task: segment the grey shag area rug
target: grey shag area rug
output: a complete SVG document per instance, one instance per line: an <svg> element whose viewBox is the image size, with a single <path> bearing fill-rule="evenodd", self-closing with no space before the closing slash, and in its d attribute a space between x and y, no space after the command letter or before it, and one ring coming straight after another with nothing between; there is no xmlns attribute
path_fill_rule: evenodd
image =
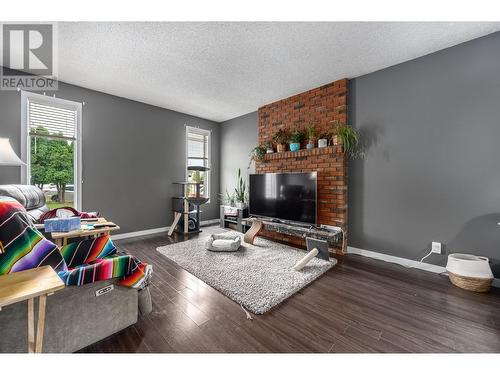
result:
<svg viewBox="0 0 500 375"><path fill-rule="evenodd" d="M314 258L300 271L292 270L293 265L306 255L305 251L257 237L253 246L242 241L241 250L232 253L212 252L205 249L205 243L209 235L205 235L190 240L161 247L156 250L175 262L183 268L255 314L263 314L297 292L334 266L337 262L333 258L329 261ZM243 237L241 233L228 230L227 234L237 234Z"/></svg>

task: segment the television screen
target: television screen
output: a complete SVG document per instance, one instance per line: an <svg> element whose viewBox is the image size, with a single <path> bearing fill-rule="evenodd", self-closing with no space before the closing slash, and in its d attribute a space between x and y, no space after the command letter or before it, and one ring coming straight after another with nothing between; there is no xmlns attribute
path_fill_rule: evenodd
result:
<svg viewBox="0 0 500 375"><path fill-rule="evenodd" d="M308 173L281 173L251 174L249 177L249 215L268 217L288 221L316 224L316 207L317 185L317 175L315 171Z"/></svg>

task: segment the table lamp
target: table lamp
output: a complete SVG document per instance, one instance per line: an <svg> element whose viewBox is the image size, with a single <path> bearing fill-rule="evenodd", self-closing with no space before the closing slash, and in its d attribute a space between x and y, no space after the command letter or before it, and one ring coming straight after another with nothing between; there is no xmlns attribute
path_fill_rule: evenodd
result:
<svg viewBox="0 0 500 375"><path fill-rule="evenodd" d="M0 166L19 166L26 165L16 154L13 149L8 138L0 138Z"/></svg>

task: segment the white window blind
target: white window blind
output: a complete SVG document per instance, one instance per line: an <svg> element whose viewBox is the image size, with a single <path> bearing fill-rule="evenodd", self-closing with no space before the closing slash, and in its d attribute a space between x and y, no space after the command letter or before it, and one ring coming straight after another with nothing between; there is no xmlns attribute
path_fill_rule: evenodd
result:
<svg viewBox="0 0 500 375"><path fill-rule="evenodd" d="M199 133L188 132L188 166L201 166L208 167L208 135L198 134Z"/></svg>
<svg viewBox="0 0 500 375"><path fill-rule="evenodd" d="M202 167L206 167L210 168L210 131L202 129L186 126L186 166L189 167L195 166ZM192 182L202 182L201 191L201 195L210 198L210 171L193 171L187 170L186 174L187 176L187 181Z"/></svg>
<svg viewBox="0 0 500 375"><path fill-rule="evenodd" d="M45 136L47 136L46 132L51 136L58 138L64 138L70 140L76 140L77 116L77 111L35 102L30 100L28 103L28 122L30 135L35 135L40 134L41 128L44 128Z"/></svg>

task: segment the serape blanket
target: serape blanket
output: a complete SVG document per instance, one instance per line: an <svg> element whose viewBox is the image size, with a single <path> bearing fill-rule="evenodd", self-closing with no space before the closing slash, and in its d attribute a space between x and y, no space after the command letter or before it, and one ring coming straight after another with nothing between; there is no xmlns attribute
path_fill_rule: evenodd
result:
<svg viewBox="0 0 500 375"><path fill-rule="evenodd" d="M118 253L109 236L104 236L94 239L86 240L69 244L60 249L53 243L47 239L36 229L31 224L22 205L12 198L0 196L0 241L3 251L0 255L0 275L50 265L67 285L82 285L98 281L114 278L120 278L120 284L127 287L142 288L152 273L152 267L130 255Z"/></svg>

